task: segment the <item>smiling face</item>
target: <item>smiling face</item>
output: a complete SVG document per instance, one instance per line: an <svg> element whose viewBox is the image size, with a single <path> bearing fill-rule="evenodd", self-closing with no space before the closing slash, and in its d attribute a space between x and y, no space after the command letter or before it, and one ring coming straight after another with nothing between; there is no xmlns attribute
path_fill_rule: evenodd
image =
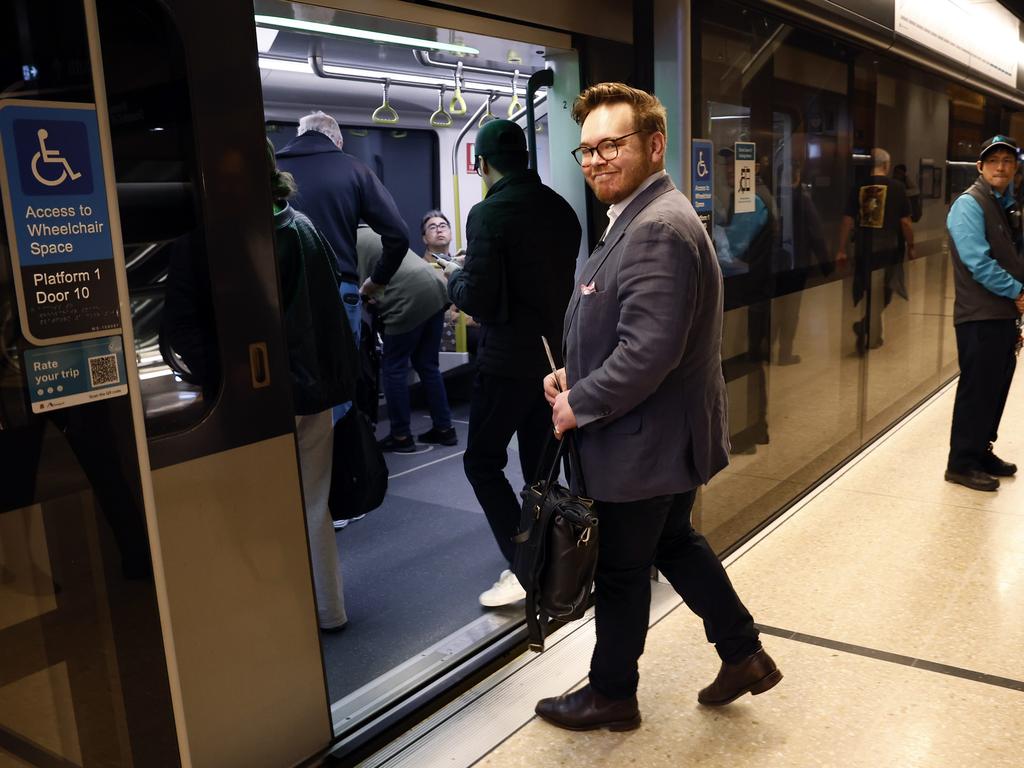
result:
<svg viewBox="0 0 1024 768"><path fill-rule="evenodd" d="M984 179L996 191L1002 193L1009 185L1016 171L1017 161L1016 155L1011 150L1001 147L986 154L984 159L978 162L978 169Z"/></svg>
<svg viewBox="0 0 1024 768"><path fill-rule="evenodd" d="M585 179L597 198L605 204L613 204L628 198L647 177L664 167L665 136L659 132L636 134L623 139L618 144L618 154L613 160L607 160L594 152L582 167ZM628 103L600 104L590 112L583 123L581 134L581 145L595 147L603 141L626 135L636 130L633 109Z"/></svg>

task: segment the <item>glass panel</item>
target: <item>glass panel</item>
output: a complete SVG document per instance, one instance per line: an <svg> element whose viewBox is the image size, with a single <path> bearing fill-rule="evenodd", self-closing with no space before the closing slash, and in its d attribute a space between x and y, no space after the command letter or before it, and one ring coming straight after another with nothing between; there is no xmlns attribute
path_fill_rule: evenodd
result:
<svg viewBox="0 0 1024 768"><path fill-rule="evenodd" d="M34 415L28 407L22 354L29 346L20 333L5 219L0 221L0 537L0 765L57 765L162 766L179 764L142 501L138 461L129 397L120 397ZM93 103L89 54L81 3L17 0L0 5L0 94L4 98Z"/></svg>
<svg viewBox="0 0 1024 768"><path fill-rule="evenodd" d="M730 405L731 465L701 494L702 529L718 549L732 544L781 507L859 444L861 366L848 331L854 318L846 300L851 280L836 269L834 248L847 196L845 181L850 163L851 51L839 44L730 3L700 6L700 90L694 101L701 112L693 135L712 139L716 149L714 173L716 208L713 238L726 285L723 356ZM735 142L753 142L756 156L753 169L754 210L737 209Z"/></svg>
<svg viewBox="0 0 1024 768"><path fill-rule="evenodd" d="M131 301L136 357L139 366L147 432L150 438L188 428L198 422L209 409L220 383L214 313L210 296L206 249L198 230L194 136L184 53L175 25L162 3L101 0L98 5L115 169Z"/></svg>
<svg viewBox="0 0 1024 768"><path fill-rule="evenodd" d="M865 338L869 350L865 409L866 423L865 438L872 437L955 373L955 338L952 325L952 276L945 223L948 206L942 193L942 178L933 169L941 165L949 145L950 95L944 82L929 78L886 59L864 53L858 60L858 69L866 72L864 80L874 85L875 109L855 113L855 133L868 138L854 152L873 156L862 168L871 178L857 178L854 187L861 200L853 246L858 274L870 266L870 293L857 309L867 327ZM881 195L872 214L865 211L873 192ZM922 177L928 188L926 197L921 189Z"/></svg>

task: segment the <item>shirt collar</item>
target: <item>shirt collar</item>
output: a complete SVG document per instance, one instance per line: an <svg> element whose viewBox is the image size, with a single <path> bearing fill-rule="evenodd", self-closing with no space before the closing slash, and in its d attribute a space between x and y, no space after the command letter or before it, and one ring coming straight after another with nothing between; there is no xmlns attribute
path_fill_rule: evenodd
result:
<svg viewBox="0 0 1024 768"><path fill-rule="evenodd" d="M621 201L610 206L607 212L609 220L609 225L606 234L614 224L615 221L641 193L668 173L664 168L652 174L648 177L626 198Z"/></svg>

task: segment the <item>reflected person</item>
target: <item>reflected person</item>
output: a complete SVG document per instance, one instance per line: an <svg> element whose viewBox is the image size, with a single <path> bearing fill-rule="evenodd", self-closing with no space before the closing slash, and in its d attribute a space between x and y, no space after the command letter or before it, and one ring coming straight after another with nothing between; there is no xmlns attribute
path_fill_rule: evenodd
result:
<svg viewBox="0 0 1024 768"><path fill-rule="evenodd" d="M836 262L841 267L848 263L847 244L853 232L856 258L853 285L853 297L855 305L866 297L865 315L852 325L857 338L857 350L880 348L884 343L882 313L896 292L907 298L905 285L899 279L904 258L914 258L914 236L911 218L911 209L904 184L889 177L890 157L885 149L875 148L871 151L872 169L868 182L852 189L841 224Z"/></svg>

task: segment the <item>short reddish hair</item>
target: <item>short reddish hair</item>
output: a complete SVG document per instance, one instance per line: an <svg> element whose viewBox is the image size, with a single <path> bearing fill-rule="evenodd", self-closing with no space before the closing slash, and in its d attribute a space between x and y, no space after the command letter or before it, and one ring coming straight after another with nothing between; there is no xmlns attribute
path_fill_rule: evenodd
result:
<svg viewBox="0 0 1024 768"><path fill-rule="evenodd" d="M640 131L659 132L667 137L667 116L665 108L657 97L644 91L619 82L605 82L588 87L575 99L571 114L576 123L582 125L588 115L600 105L626 103L632 107L634 118L634 128Z"/></svg>

